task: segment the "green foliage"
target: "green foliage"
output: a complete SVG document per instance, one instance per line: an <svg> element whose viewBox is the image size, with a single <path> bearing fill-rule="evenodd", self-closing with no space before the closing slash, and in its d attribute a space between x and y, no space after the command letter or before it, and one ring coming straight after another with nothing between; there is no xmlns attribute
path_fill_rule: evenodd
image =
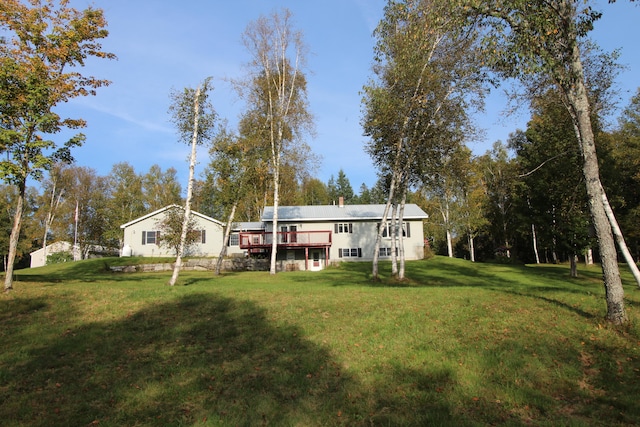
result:
<svg viewBox="0 0 640 427"><path fill-rule="evenodd" d="M147 173L141 176L142 184L142 196L146 212L151 212L173 204L182 204L181 187L177 177L177 170L171 166L163 172L159 165L152 165Z"/></svg>
<svg viewBox="0 0 640 427"><path fill-rule="evenodd" d="M211 78L206 78L199 89L185 88L181 91L175 90L171 93L171 103L169 109L172 121L176 127L180 140L187 145L191 145L193 136L194 127L194 123L197 123L197 131L195 144L199 145L204 144L210 140L214 132L217 115L213 106L209 99L209 92L213 90L211 82ZM194 103L199 92L198 105L197 113L194 108Z"/></svg>
<svg viewBox="0 0 640 427"><path fill-rule="evenodd" d="M84 134L77 134L61 145L48 137L65 129L77 129L86 126L83 119L61 118L53 109L60 104L80 96L94 95L98 88L109 84L109 81L82 74L78 71L87 57L116 58L113 54L102 51L100 40L107 36L106 23L101 10L89 7L81 12L69 7L68 1L33 1L28 4L19 0L3 0L0 10L0 115L0 180L19 189L14 211L20 212L15 217L10 239L5 290L12 289L12 273L19 239L27 178L41 179L44 171L48 169L56 162L72 162L71 149L84 143Z"/></svg>
<svg viewBox="0 0 640 427"><path fill-rule="evenodd" d="M106 23L101 10L90 7L83 11L72 9L64 1L60 5L35 3L28 5L16 0L7 0L0 11L0 24L3 34L0 45L0 101L0 152L6 154L0 164L0 179L13 185L22 186L29 175L39 180L43 170L48 168L54 161L72 161L70 149L83 143L85 137L79 133L61 146L43 135L58 133L63 128L77 129L86 125L82 119L62 118L51 110L57 105L75 97L95 94L95 90L109 82L75 72L62 72L68 68L83 66L85 57L115 58L113 54L102 52L99 40L107 36Z"/></svg>
<svg viewBox="0 0 640 427"><path fill-rule="evenodd" d="M4 325L1 358L0 416L14 425L258 425L265 424L319 426L422 425L455 426L507 425L514 426L624 426L640 424L637 371L640 367L638 312L639 294L629 293L631 325L621 329L603 324L602 287L598 268L584 270L579 279L570 279L565 265L534 267L478 264L436 257L430 260L406 263L411 282L397 283L387 275L389 264L383 264L383 282L369 281L369 263L349 263L321 272L293 272L272 277L265 272L250 272L213 277L207 272L184 272L182 278L189 286L165 287L168 273L112 273L104 269L105 263L143 262L139 259L99 259L18 271L19 296L4 297L0 310ZM631 276L623 276L627 285L633 285Z"/></svg>
<svg viewBox="0 0 640 427"><path fill-rule="evenodd" d="M316 178L306 177L303 181L301 187L303 202L306 205L326 205L330 204L330 198L327 186L320 180Z"/></svg>
<svg viewBox="0 0 640 427"><path fill-rule="evenodd" d="M156 224L156 228L160 233L160 237L158 241L159 246L172 249L177 256L179 250L184 218L184 208L176 206L166 210L163 218ZM187 224L187 232L186 239L184 243L184 251L183 256L188 255L190 246L196 243L201 237L201 231L196 229L197 223L192 214Z"/></svg>
<svg viewBox="0 0 640 427"><path fill-rule="evenodd" d="M536 226L539 248L550 252L563 261L595 244L590 238L590 218L582 168L582 158L575 137L575 131L571 118L556 92L552 91L533 102L533 110L531 119L524 134L517 134L511 138L510 143L516 154L515 160L522 176L521 183L517 188L518 198L514 209ZM527 231L530 227L525 223L524 227Z"/></svg>
<svg viewBox="0 0 640 427"><path fill-rule="evenodd" d="M619 119L618 125L613 132L600 134L599 152L601 159L601 168L603 176L603 184L607 191L608 196L630 248L635 254L635 258L639 260L640 252L640 229L638 225L640 221L640 88L623 112Z"/></svg>
<svg viewBox="0 0 640 427"><path fill-rule="evenodd" d="M353 204L355 199L354 191L348 178L342 169L340 169L336 180L332 174L327 184L327 191L331 202L337 204L340 197L343 197L344 203L347 204Z"/></svg>
<svg viewBox="0 0 640 427"><path fill-rule="evenodd" d="M54 264L58 264L63 263L70 262L74 260L72 252L68 251L62 251L47 255L46 265Z"/></svg>

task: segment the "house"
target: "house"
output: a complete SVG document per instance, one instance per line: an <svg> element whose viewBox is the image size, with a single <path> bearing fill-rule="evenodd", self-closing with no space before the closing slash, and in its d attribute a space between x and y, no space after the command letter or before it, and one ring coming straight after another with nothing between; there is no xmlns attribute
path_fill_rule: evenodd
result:
<svg viewBox="0 0 640 427"><path fill-rule="evenodd" d="M277 241L278 270L320 270L333 263L344 261L371 261L373 257L378 229L386 205L346 205L341 201L338 205L316 206L279 206L278 211L278 230L273 230L273 207L266 207L259 222L235 222L231 231L227 249L227 256L248 256L252 258L270 258L274 234ZM182 208L174 205L158 210L121 226L124 231L124 242L123 255L148 256L175 256L171 249L161 247L157 244L160 232L158 224L162 221L169 209ZM402 231L406 260L422 259L424 254L423 221L429 216L415 204L406 204L404 212ZM197 229L201 231L201 240L191 247L186 256L214 257L219 255L224 235L224 223L204 215L191 211L197 223ZM392 255L390 225L391 213L390 211L380 247L380 259L390 259Z"/></svg>
<svg viewBox="0 0 640 427"><path fill-rule="evenodd" d="M171 248L159 245L161 231L160 225L171 209L184 209L176 205L170 205L133 220L120 226L124 233L122 256L167 257L175 256L175 251ZM200 233L198 241L185 250L185 256L209 257L218 256L222 247L224 224L218 220L191 210L193 220L196 224L195 229Z"/></svg>
<svg viewBox="0 0 640 427"><path fill-rule="evenodd" d="M277 240L277 258L280 270L320 270L332 263L343 261L367 261L373 258L378 227L384 213L385 205L346 205L341 201L338 205L316 206L279 206L278 211L278 230L273 230L274 207L266 207L262 217L262 230L235 231L232 235L240 248L253 256L270 257L274 235ZM404 212L402 230L406 260L422 259L424 255L423 221L429 216L415 204L406 204ZM389 212L388 221L383 232L383 239L380 246L380 259L391 259L391 236L389 232L391 212Z"/></svg>
<svg viewBox="0 0 640 427"><path fill-rule="evenodd" d="M46 257L53 254L57 253L64 252L72 253L73 248L72 244L66 241L59 241L48 245L44 248L39 249L30 253L30 267L33 268L43 266L47 263Z"/></svg>

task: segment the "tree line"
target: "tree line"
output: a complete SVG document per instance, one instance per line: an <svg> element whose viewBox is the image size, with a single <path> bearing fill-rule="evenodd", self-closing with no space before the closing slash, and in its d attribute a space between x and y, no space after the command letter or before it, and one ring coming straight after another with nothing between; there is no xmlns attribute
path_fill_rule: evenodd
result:
<svg viewBox="0 0 640 427"><path fill-rule="evenodd" d="M86 257L96 247L109 248L116 253L123 245L121 225L147 214L170 205L183 206L185 200L184 189L178 178L177 170L173 166L163 170L159 165L152 165L147 172L139 173L128 161L114 164L107 176L99 175L95 169L74 164L55 163L36 186L27 186L21 232L16 265L20 268L29 266L29 253L57 241L77 242L81 256ZM332 175L327 182L313 177L286 180L283 203L287 205L307 204L318 205L337 203L342 194L346 203L384 203L384 195L380 185L370 189L364 184L360 187L360 194L355 194L349 180L344 171L340 170L335 179ZM193 207L196 211L215 218L225 218L227 203L220 196L220 185L213 180L212 168L207 167L201 176L195 180ZM3 228L0 238L4 272L6 266L13 212L17 195L15 187L2 184L0 188L1 200L0 222ZM263 205L253 207L248 203L239 210L238 221L259 221Z"/></svg>
<svg viewBox="0 0 640 427"><path fill-rule="evenodd" d="M437 181L421 186L414 197L421 197L426 211L430 214L426 232L435 253L478 261L498 260L513 263L566 263L571 266L574 274L576 257L587 264L599 259L596 235L591 222L584 178L581 172L581 154L575 143L575 135L570 118L554 91L536 101L526 129L513 132L505 143L498 141L483 155L475 155L465 146L452 155ZM640 235L637 225L640 208L640 173L640 89L619 116L616 125L607 130L597 117L595 133L603 184L634 259L640 261Z"/></svg>

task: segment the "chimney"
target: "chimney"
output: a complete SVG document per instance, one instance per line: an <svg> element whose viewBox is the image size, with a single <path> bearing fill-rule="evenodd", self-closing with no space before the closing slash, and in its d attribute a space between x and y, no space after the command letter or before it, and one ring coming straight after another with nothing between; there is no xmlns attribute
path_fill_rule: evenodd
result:
<svg viewBox="0 0 640 427"><path fill-rule="evenodd" d="M344 198L343 196L339 196L339 208L343 208L344 206Z"/></svg>

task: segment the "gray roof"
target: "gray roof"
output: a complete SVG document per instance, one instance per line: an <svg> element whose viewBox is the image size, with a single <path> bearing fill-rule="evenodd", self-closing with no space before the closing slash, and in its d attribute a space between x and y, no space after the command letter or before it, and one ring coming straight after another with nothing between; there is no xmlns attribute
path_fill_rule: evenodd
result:
<svg viewBox="0 0 640 427"><path fill-rule="evenodd" d="M385 204L377 204L375 205L345 205L341 207L337 205L297 206L279 206L278 211L278 221L343 221L366 220L380 220L384 212ZM422 209L415 204L406 204L404 211L404 220L410 220L425 219L429 217ZM262 220L270 223L273 219L273 206L266 207L262 216ZM391 219L391 208L387 217Z"/></svg>
<svg viewBox="0 0 640 427"><path fill-rule="evenodd" d="M175 208L184 210L184 207L177 205L173 204L162 208L140 217L120 226L121 229L124 229L136 223L159 214L160 213L166 211L170 209L175 209ZM191 214L202 218L207 221L215 223L219 225L224 225L223 223L215 219L195 211L191 210Z"/></svg>
<svg viewBox="0 0 640 427"><path fill-rule="evenodd" d="M232 229L235 231L249 231L264 230L265 227L263 222L234 222L233 225Z"/></svg>

